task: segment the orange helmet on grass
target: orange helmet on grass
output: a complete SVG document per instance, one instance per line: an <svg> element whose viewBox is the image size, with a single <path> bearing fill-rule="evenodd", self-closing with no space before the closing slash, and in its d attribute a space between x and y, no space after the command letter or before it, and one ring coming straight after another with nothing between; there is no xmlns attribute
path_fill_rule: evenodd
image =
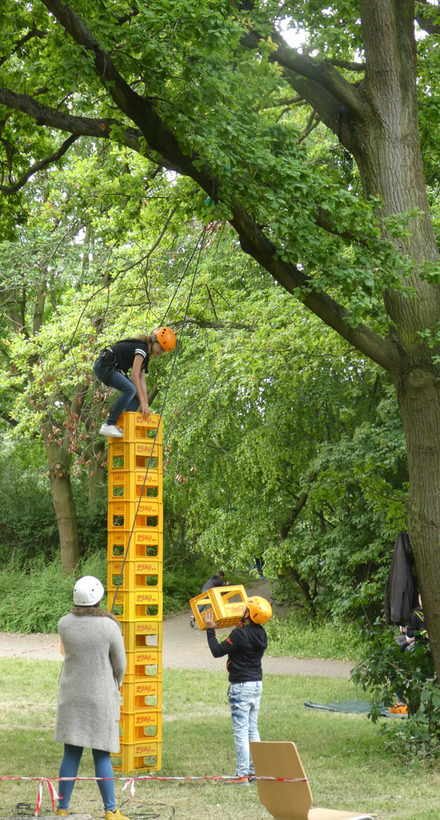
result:
<svg viewBox="0 0 440 820"><path fill-rule="evenodd" d="M247 604L249 611L249 617L254 623L262 625L268 622L272 616L272 608L270 603L264 598L259 596L255 596L248 599Z"/></svg>
<svg viewBox="0 0 440 820"><path fill-rule="evenodd" d="M176 337L173 331L168 327L164 326L159 328L154 331L153 336L159 343L164 349L165 351L170 352L175 348L176 344Z"/></svg>

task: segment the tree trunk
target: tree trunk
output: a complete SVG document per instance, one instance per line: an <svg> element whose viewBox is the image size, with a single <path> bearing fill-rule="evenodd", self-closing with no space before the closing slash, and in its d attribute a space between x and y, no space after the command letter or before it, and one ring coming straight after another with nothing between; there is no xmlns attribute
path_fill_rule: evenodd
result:
<svg viewBox="0 0 440 820"><path fill-rule="evenodd" d="M93 466L93 470L89 471L88 478L88 502L91 509L95 508L101 499L103 490L102 488L107 485L107 474L106 465L99 458L99 453Z"/></svg>
<svg viewBox="0 0 440 820"><path fill-rule="evenodd" d="M76 511L70 481L70 465L71 455L57 442L49 439L43 434L48 463L47 475L50 481L53 502L58 526L62 569L65 575L71 573L75 568L80 557Z"/></svg>
<svg viewBox="0 0 440 820"><path fill-rule="evenodd" d="M421 263L438 260L438 249L429 214L419 139L413 22L413 2L398 0L360 0L367 66L363 91L370 102L367 122L355 124L352 133L352 146L367 195L378 194L383 198L383 215L404 214L416 208L423 215L412 217L408 225L411 234L393 241L413 265L401 279L413 289L414 298L395 290L385 293L385 304L395 327L393 331L402 353L401 368L391 373L396 388L408 452L410 493L408 513L408 528L416 565L437 676L440 681L440 371L432 356L434 352L420 336L419 331L437 327L440 316L440 288L420 279Z"/></svg>
<svg viewBox="0 0 440 820"><path fill-rule="evenodd" d="M415 559L420 591L438 680L440 680L440 395L439 379L422 370L414 370L396 385L403 424L407 441L410 489L408 511L408 526L411 544Z"/></svg>

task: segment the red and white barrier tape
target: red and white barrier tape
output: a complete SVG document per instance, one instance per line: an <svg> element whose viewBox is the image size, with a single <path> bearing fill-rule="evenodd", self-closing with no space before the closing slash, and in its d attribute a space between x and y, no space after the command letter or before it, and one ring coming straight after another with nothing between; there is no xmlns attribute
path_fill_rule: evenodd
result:
<svg viewBox="0 0 440 820"><path fill-rule="evenodd" d="M0 656L0 660L7 659L33 653L40 651L44 651L49 649L56 648L59 650L59 643L54 644L48 644L50 645L36 647L32 649L23 650L21 651ZM61 654L60 656L59 660L62 660Z"/></svg>
<svg viewBox="0 0 440 820"><path fill-rule="evenodd" d="M43 786L45 782L50 794L52 806L52 809L55 813L56 807L55 800L61 799L57 792L54 786L49 779L45 778L40 779L38 792L37 799L36 809L34 813L34 817L38 817L40 812L43 793Z"/></svg>
<svg viewBox="0 0 440 820"><path fill-rule="evenodd" d="M130 787L130 799L134 803L135 787L136 781L176 781L180 782L184 781L207 780L221 781L233 779L235 776L223 776L219 775L205 776L170 776L148 775L137 775L139 776L125 777L101 778L90 776L78 776L74 778L52 778L33 776L0 776L0 781L34 781L39 783L36 807L34 814L35 818L39 816L41 807L44 784L46 784L50 794L53 812L56 808L55 801L61 799L52 781L62 782L66 780L85 781L114 780L112 781L126 781L123 790ZM282 778L266 776L256 776L256 780L266 780L280 782L307 782L307 778Z"/></svg>

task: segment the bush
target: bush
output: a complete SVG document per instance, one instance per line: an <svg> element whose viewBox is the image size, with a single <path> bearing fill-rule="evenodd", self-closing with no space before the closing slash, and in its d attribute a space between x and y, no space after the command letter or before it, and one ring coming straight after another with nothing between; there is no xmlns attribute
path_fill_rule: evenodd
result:
<svg viewBox="0 0 440 820"><path fill-rule="evenodd" d="M352 623L336 624L328 622L321 624L305 621L303 617L299 618L297 614L290 614L285 617L281 618L276 615L270 620L266 627L271 655L291 655L301 657L358 661L362 656L361 640L359 631Z"/></svg>
<svg viewBox="0 0 440 820"><path fill-rule="evenodd" d="M27 567L12 560L0 570L0 622L6 631L27 633L34 632L55 632L59 618L72 608L72 592L75 581L82 575L90 574L100 578L106 586L106 558L104 553L96 553L83 560L73 575L63 576L59 558L48 564L41 557Z"/></svg>
<svg viewBox="0 0 440 820"><path fill-rule="evenodd" d="M400 721L389 721L380 727L390 751L405 758L435 757L440 755L440 688L436 680L432 657L428 643L416 642L411 650L402 651L395 639L394 630L377 621L373 626L368 626L363 629L365 652L364 660L352 671L352 680L373 696L372 721L378 721L380 705L390 706L397 700L404 701L408 708L408 718Z"/></svg>
<svg viewBox="0 0 440 820"><path fill-rule="evenodd" d="M63 577L59 556L49 563L41 556L26 564L14 556L8 563L4 563L0 572L0 622L5 631L28 633L33 632L55 632L60 617L68 612L72 606L72 592L75 581L82 575L93 575L99 578L106 588L107 576L107 558L105 550L99 550L83 557L74 573ZM164 567L164 616L169 615L189 608L189 599L199 593L203 585L212 572L211 566L201 559L186 564L169 558ZM108 602L104 597L104 606Z"/></svg>

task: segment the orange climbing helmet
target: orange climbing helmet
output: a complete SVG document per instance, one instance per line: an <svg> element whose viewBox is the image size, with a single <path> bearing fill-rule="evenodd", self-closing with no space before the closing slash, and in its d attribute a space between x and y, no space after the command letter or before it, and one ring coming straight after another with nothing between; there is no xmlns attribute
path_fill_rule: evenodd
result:
<svg viewBox="0 0 440 820"><path fill-rule="evenodd" d="M175 348L176 344L176 337L173 331L168 327L164 326L157 329L153 332L153 336L159 343L163 347L165 351L170 352Z"/></svg>
<svg viewBox="0 0 440 820"><path fill-rule="evenodd" d="M247 605L249 612L249 617L254 623L262 625L268 622L272 616L272 608L270 603L265 598L258 596L248 598Z"/></svg>

